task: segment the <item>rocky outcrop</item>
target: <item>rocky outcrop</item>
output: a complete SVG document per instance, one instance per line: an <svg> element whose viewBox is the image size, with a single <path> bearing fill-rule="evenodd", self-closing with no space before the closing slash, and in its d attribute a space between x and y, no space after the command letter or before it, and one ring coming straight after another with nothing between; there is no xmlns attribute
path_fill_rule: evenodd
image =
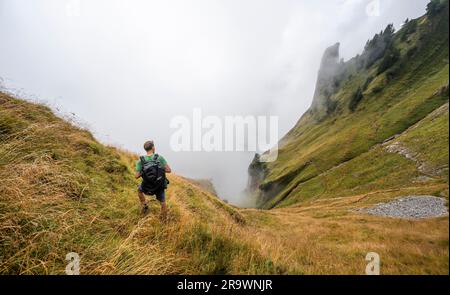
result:
<svg viewBox="0 0 450 295"><path fill-rule="evenodd" d="M340 43L336 43L336 44L326 49L322 58L317 80L313 101L311 107L311 111L317 116L321 117L333 110L333 104L330 98L331 96L339 86L339 76L341 72L343 63L341 62L339 53Z"/></svg>
<svg viewBox="0 0 450 295"><path fill-rule="evenodd" d="M265 175L265 170L264 163L260 161L260 156L259 154L255 154L254 158L251 163L248 169L248 180L247 191L251 193L257 191Z"/></svg>
<svg viewBox="0 0 450 295"><path fill-rule="evenodd" d="M333 103L330 98L339 86L339 78L343 72L344 64L340 59L339 49L341 43L337 43L326 49L322 58L317 80L315 92L312 104L308 112L313 115L314 119L320 120L333 110ZM265 163L260 161L260 155L256 154L248 169L248 183L245 191L247 195L253 196L257 199L257 203L263 204L272 198L299 172L294 170L275 182L263 184L264 178L267 173ZM303 165L299 170L304 169Z"/></svg>

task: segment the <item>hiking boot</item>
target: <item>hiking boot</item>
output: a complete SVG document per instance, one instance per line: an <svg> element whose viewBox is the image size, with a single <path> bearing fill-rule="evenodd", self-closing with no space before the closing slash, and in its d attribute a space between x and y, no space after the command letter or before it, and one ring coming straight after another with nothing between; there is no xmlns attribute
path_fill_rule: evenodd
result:
<svg viewBox="0 0 450 295"><path fill-rule="evenodd" d="M142 214L145 215L149 212L149 207L147 203L145 203L142 208Z"/></svg>

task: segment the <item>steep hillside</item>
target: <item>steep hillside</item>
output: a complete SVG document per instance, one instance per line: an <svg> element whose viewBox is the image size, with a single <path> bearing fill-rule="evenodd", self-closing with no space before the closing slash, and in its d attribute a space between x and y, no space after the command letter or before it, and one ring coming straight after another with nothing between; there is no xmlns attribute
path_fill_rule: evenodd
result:
<svg viewBox="0 0 450 295"><path fill-rule="evenodd" d="M170 218L164 223L160 222L157 202L151 202L151 213L146 216L140 215L133 169L137 155L101 144L88 132L54 115L48 107L18 99L0 91L0 274L64 274L66 253L75 252L81 256L80 273L88 274L364 274L367 262L365 258L368 251L380 254L382 274L449 274L449 215L421 219L399 219L370 215L360 210L401 196L426 194L448 198L448 0L443 9L436 0L428 15L409 22L394 36L390 27L368 43L364 54L345 63L339 61L339 44L334 45L324 56L312 107L282 141L278 161L265 165L256 158L250 167L250 187L258 196L262 206L272 210L234 208L218 199L208 181L189 180L172 174L167 195Z"/></svg>
<svg viewBox="0 0 450 295"><path fill-rule="evenodd" d="M152 274L189 273L278 273L270 259L262 256L252 243L238 238L241 234L238 229L246 222L240 213L197 185L176 175L170 176L171 184L168 192L169 220L165 225L160 224L157 202L152 202L151 214L145 218L140 217L136 191L137 181L133 179L132 167L137 156L117 149L99 144L88 131L80 129L57 117L46 107L16 99L4 93L0 94L0 273L38 274L53 273L64 273L66 263L65 256L68 252L77 252L82 257L81 272L102 274L141 273Z"/></svg>
<svg viewBox="0 0 450 295"><path fill-rule="evenodd" d="M5 274L63 274L66 266L65 255L70 252L76 252L81 256L80 270L82 274L336 274L365 274L365 255L370 251L376 251L383 258L383 274L448 274L448 217L412 221L384 218L358 213L356 209L372 205L397 196L397 191L389 190L373 194L360 194L347 197L318 200L297 207L270 210L238 209L227 205L191 181L172 174L168 192L169 220L161 225L157 202L152 202L150 215L140 216L136 192L137 181L133 179L132 167L137 156L99 143L86 131L78 128L53 115L47 107L16 99L0 92L0 273ZM438 134L449 108L445 105L421 122ZM421 132L422 128L412 128L409 132L395 139L405 144L416 139L414 132ZM441 159L417 157L418 163L427 160L432 163ZM445 187L439 182L433 185L436 192L442 191ZM428 191L427 187L410 189L415 192ZM350 165L342 168L345 173L354 167ZM431 174L439 172L423 166ZM402 159L401 155L393 153L393 157ZM405 167L412 167L405 161Z"/></svg>
<svg viewBox="0 0 450 295"><path fill-rule="evenodd" d="M396 34L391 25L368 41L362 54L346 62L339 60L339 42L326 50L322 61L312 105L295 126L280 142L279 156L276 162L266 164L258 163L256 158L249 169L253 191L257 196L260 206L264 208L284 207L324 198L333 198L394 189L403 190L419 189L429 194L448 195L448 111L440 108L447 103L449 98L448 83L449 74L448 55L449 14L447 1L431 1L426 15L417 19L407 21ZM437 109L441 110L433 121L425 118ZM400 147L410 152L410 156L402 152Z"/></svg>

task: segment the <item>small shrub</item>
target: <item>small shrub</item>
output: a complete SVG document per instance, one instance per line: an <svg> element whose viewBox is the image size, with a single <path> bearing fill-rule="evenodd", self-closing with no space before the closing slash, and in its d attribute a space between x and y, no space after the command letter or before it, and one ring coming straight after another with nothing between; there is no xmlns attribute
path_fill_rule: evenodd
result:
<svg viewBox="0 0 450 295"><path fill-rule="evenodd" d="M366 80L362 88L363 91L367 90L370 84L373 80L374 78L373 76L369 76Z"/></svg>
<svg viewBox="0 0 450 295"><path fill-rule="evenodd" d="M354 112L361 101L364 98L363 95L361 88L359 87L355 93L352 96L350 100L349 107L350 111Z"/></svg>
<svg viewBox="0 0 450 295"><path fill-rule="evenodd" d="M406 54L407 58L412 58L415 54L417 51L417 47L415 46L409 49L408 50Z"/></svg>
<svg viewBox="0 0 450 295"><path fill-rule="evenodd" d="M386 70L390 68L399 60L400 56L400 52L397 48L393 47L390 47L386 52L377 70L378 74L380 74L386 71Z"/></svg>
<svg viewBox="0 0 450 295"><path fill-rule="evenodd" d="M76 143L75 144L76 148L81 151L88 153L92 153L93 154L98 155L101 153L102 147L98 144L94 142L85 140L84 139Z"/></svg>
<svg viewBox="0 0 450 295"><path fill-rule="evenodd" d="M0 113L0 138L16 132L20 130L23 126L24 125L22 121L18 117L9 115L10 114L4 113Z"/></svg>
<svg viewBox="0 0 450 295"><path fill-rule="evenodd" d="M406 41L409 36L417 31L417 23L415 20L411 21L407 20L405 23L401 33L401 41Z"/></svg>
<svg viewBox="0 0 450 295"><path fill-rule="evenodd" d="M105 163L104 168L105 171L109 173L125 173L127 170L127 166L125 165L121 162L116 159L113 159Z"/></svg>
<svg viewBox="0 0 450 295"><path fill-rule="evenodd" d="M387 71L386 72L386 76L387 82L389 82L393 80L397 75L401 68L400 65L397 65L391 68Z"/></svg>
<svg viewBox="0 0 450 295"><path fill-rule="evenodd" d="M372 88L372 93L375 94L382 92L382 91L384 87L380 85L378 85Z"/></svg>

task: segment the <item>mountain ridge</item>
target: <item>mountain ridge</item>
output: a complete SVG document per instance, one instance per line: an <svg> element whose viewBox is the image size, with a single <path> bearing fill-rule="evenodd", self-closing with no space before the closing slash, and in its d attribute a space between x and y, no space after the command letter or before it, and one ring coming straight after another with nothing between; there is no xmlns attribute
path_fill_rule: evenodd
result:
<svg viewBox="0 0 450 295"><path fill-rule="evenodd" d="M291 193L300 185L308 182L333 168L349 161L367 152L374 146L393 136L403 132L448 101L448 1L438 1L442 7L434 8L430 4L427 14L415 20L408 20L397 33L391 25L367 42L364 52L346 62L339 60L339 43L328 48L324 54L318 76L313 102L310 109L303 115L295 126L279 141L279 156L276 162L257 164L255 159L248 169L253 195L258 201L258 206L264 208L274 208L290 197ZM298 201L302 198L293 196Z"/></svg>

